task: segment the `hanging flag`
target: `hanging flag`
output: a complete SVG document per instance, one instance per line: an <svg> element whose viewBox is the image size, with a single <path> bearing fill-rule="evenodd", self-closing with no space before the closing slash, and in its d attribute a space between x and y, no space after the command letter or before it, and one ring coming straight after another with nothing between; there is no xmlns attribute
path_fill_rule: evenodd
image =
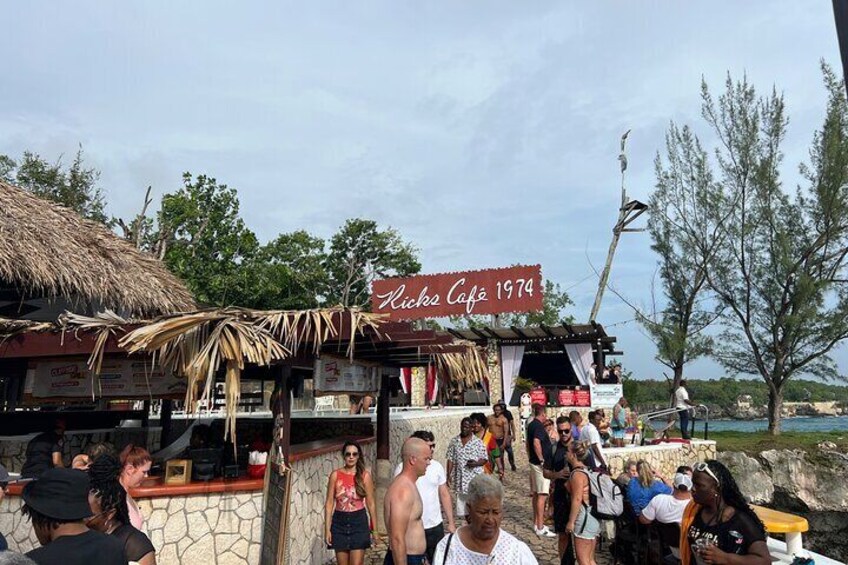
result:
<svg viewBox="0 0 848 565"><path fill-rule="evenodd" d="M431 363L427 366L426 389L426 402L429 404L435 404L438 396L438 375L435 364Z"/></svg>
<svg viewBox="0 0 848 565"><path fill-rule="evenodd" d="M400 380L402 389L405 394L409 395L411 392L412 372L412 368L408 367L402 367L401 370L401 378Z"/></svg>

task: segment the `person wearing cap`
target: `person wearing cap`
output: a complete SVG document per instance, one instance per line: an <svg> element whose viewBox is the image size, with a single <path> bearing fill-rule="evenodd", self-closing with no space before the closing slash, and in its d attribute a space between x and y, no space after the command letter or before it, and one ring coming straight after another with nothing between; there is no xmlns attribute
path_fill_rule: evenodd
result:
<svg viewBox="0 0 848 565"><path fill-rule="evenodd" d="M55 468L45 471L39 479L26 484L22 494L24 505L22 511L30 519L35 534L42 546L27 553L28 557L40 565L127 565L123 547L117 538L89 529L85 521L92 516L89 500L89 477L85 472L73 469Z"/></svg>
<svg viewBox="0 0 848 565"><path fill-rule="evenodd" d="M673 480L673 494L661 494L654 497L642 511L639 517L639 521L644 524L649 524L655 521L665 524L675 523L680 524L686 507L691 501L692 480L690 476L684 473L675 473Z"/></svg>
<svg viewBox="0 0 848 565"><path fill-rule="evenodd" d="M53 423L52 429L38 435L29 442L26 451L26 458L20 474L22 478L36 478L49 469L57 467L64 467L62 456L66 424L63 419L57 418Z"/></svg>

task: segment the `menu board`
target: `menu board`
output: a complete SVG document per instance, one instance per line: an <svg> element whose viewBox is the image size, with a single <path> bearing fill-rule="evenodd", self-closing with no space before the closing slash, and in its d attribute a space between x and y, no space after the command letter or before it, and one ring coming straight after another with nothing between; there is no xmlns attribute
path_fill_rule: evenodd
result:
<svg viewBox="0 0 848 565"><path fill-rule="evenodd" d="M288 522L292 473L290 469L282 469L277 462L273 461L266 470L266 479L264 495L265 507L263 515L263 524L260 557L260 565L274 565L288 563L287 545L288 541Z"/></svg>
<svg viewBox="0 0 848 565"><path fill-rule="evenodd" d="M314 388L318 397L322 394L352 394L369 392L376 393L379 389L378 371L379 367L356 363L351 363L348 359L338 357L322 356L315 361Z"/></svg>
<svg viewBox="0 0 848 565"><path fill-rule="evenodd" d="M184 378L180 378L158 366L154 367L151 361L146 359L136 359L118 358L116 359L104 359L99 377L93 378L88 368L86 359L50 361L39 361L28 370L25 391L35 398L80 398L105 397L125 399L174 396L179 397L185 394L186 382Z"/></svg>

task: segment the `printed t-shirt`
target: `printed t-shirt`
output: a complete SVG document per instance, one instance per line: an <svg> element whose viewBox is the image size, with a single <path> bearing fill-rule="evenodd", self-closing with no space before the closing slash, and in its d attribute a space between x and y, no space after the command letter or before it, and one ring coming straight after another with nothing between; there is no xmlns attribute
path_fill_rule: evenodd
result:
<svg viewBox="0 0 848 565"><path fill-rule="evenodd" d="M342 512L355 512L365 508L365 500L356 492L355 474L347 473L340 470L336 473L335 491L334 495L335 501L335 510Z"/></svg>
<svg viewBox="0 0 848 565"><path fill-rule="evenodd" d="M444 563L450 565L538 565L538 562L529 547L523 542L501 529L499 532L498 539L490 554L484 554L473 551L465 547L462 543L459 534L445 536L439 543L434 556L433 563L437 565ZM450 547L445 554L449 538L450 540Z"/></svg>
<svg viewBox="0 0 848 565"><path fill-rule="evenodd" d="M40 565L90 565L94 564L103 565L127 565L128 561L124 553L124 549L120 541L116 537L107 535L93 530L89 530L81 534L70 536L62 536L44 546L32 550L25 555Z"/></svg>
<svg viewBox="0 0 848 565"><path fill-rule="evenodd" d="M426 529L432 528L443 523L439 493L439 486L446 484L446 475L444 467L437 460L432 460L428 466L425 474L417 479L416 485L422 500L423 509L422 514L423 527ZM402 464L398 464L395 469L394 476L398 476L402 470Z"/></svg>
<svg viewBox="0 0 848 565"><path fill-rule="evenodd" d="M680 524L686 507L692 499L677 499L672 495L662 494L654 497L641 512L641 516L649 520L667 524L675 523Z"/></svg>
<svg viewBox="0 0 848 565"><path fill-rule="evenodd" d="M474 467L470 468L466 467L467 462L471 461L488 460L488 454L486 449L481 440L472 434L467 443L463 445L460 436L456 436L450 441L447 451L447 460L453 463L451 482L457 493L466 494L468 485L473 478L483 473L483 467Z"/></svg>
<svg viewBox="0 0 848 565"><path fill-rule="evenodd" d="M544 428L544 424L537 419L533 419L529 424L527 429L528 445L528 457L530 464L536 465L540 465L544 462L537 457L534 445L534 439L540 440L543 457L545 453L550 452L551 446L550 438Z"/></svg>
<svg viewBox="0 0 848 565"><path fill-rule="evenodd" d="M701 512L696 515L687 533L692 555L690 562L699 565L704 565L705 563L694 550L699 539L703 539L708 543L716 544L720 550L728 553L740 555L747 554L751 544L757 541L765 541L765 536L760 528L749 515L737 511L729 520L711 525L706 525L700 516Z"/></svg>
<svg viewBox="0 0 848 565"><path fill-rule="evenodd" d="M660 494L671 494L673 488L656 479L649 487L644 487L638 479L633 479L628 484L628 490L627 495L636 516L640 515L642 511L654 497Z"/></svg>

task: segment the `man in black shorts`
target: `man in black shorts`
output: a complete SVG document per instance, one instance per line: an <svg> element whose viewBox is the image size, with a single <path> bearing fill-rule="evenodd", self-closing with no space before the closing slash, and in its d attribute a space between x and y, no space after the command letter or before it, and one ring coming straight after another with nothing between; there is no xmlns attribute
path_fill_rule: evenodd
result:
<svg viewBox="0 0 848 565"><path fill-rule="evenodd" d="M569 519L571 499L566 484L570 474L570 469L567 462L566 455L572 441L571 424L567 416L559 416L556 421L556 427L559 439L545 458L543 471L544 477L552 481L552 497L554 521L554 530L558 536L558 549L560 561L568 547L569 536L566 532L566 525Z"/></svg>

